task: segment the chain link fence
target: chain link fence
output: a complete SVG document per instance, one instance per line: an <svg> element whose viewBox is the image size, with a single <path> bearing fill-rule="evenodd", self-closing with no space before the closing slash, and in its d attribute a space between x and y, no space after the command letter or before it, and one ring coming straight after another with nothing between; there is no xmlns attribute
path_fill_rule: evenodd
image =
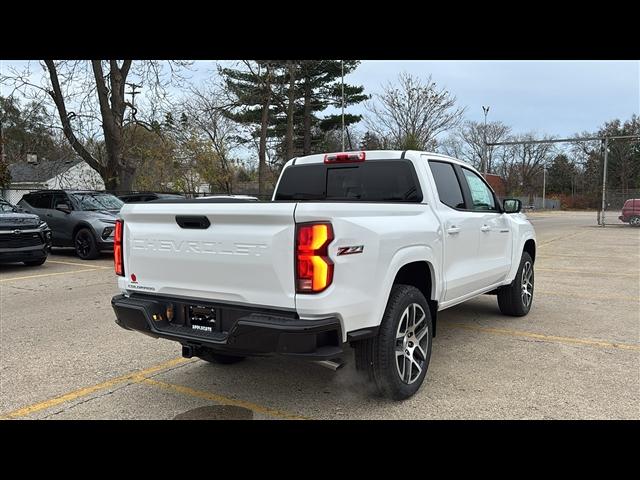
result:
<svg viewBox="0 0 640 480"><path fill-rule="evenodd" d="M627 189L625 190L605 189L605 205L604 212L601 208L598 213L598 224L603 226L610 225L618 225L633 224L638 220L631 220L635 217L640 217L640 189Z"/></svg>

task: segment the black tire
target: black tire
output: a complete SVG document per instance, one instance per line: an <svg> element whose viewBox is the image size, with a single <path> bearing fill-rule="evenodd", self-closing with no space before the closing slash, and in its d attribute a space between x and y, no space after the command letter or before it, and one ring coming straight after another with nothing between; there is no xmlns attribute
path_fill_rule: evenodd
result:
<svg viewBox="0 0 640 480"><path fill-rule="evenodd" d="M100 253L97 246L97 242L92 232L86 228L82 228L76 234L74 240L74 245L77 256L84 260L92 260L98 258Z"/></svg>
<svg viewBox="0 0 640 480"><path fill-rule="evenodd" d="M28 261L22 262L27 266L40 266L44 264L47 259L47 257L45 257L43 258L38 260Z"/></svg>
<svg viewBox="0 0 640 480"><path fill-rule="evenodd" d="M234 364L242 361L247 357L241 356L229 355L217 353L207 350L198 355L198 357L206 361L211 363L222 364Z"/></svg>
<svg viewBox="0 0 640 480"><path fill-rule="evenodd" d="M397 284L393 286L377 337L360 341L355 344L356 368L368 377L369 381L373 382L380 394L395 400L404 400L415 394L423 383L429 365L432 343L432 321L427 300L421 292L413 286ZM424 314L424 319L417 308L413 312L414 331L410 329L410 325L413 305L418 305ZM400 338L405 324L404 337ZM411 338L420 339L416 342L411 342ZM408 316L405 321L405 313L408 309ZM416 326L416 316L419 321ZM410 352L410 356L404 355Z"/></svg>
<svg viewBox="0 0 640 480"><path fill-rule="evenodd" d="M520 264L514 280L510 285L499 288L497 297L500 310L502 314L512 316L524 316L528 314L533 303L534 283L534 262L528 252L523 252ZM528 277L528 267L531 271L529 280L526 284L526 290L529 294L525 293L525 277ZM523 300L528 297L528 304Z"/></svg>
<svg viewBox="0 0 640 480"><path fill-rule="evenodd" d="M629 219L629 224L634 227L640 227L640 216L634 216Z"/></svg>

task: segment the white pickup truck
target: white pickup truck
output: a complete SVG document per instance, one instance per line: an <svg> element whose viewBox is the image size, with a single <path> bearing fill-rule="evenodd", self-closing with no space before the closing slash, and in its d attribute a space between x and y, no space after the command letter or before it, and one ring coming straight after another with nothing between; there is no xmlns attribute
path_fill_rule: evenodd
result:
<svg viewBox="0 0 640 480"><path fill-rule="evenodd" d="M120 293L111 300L119 326L182 343L182 354L220 363L233 363L251 355L280 354L339 366L349 345L355 349L356 368L368 376L381 393L395 399L406 399L420 388L428 368L438 312L484 293L496 294L501 312L508 315L525 316L532 306L536 247L535 232L516 199L506 199L501 205L492 189L475 169L461 161L437 154L415 151L368 151L310 155L289 160L283 169L271 202L254 202L237 199L163 200L142 204L126 204L121 211L115 234L114 258Z"/></svg>

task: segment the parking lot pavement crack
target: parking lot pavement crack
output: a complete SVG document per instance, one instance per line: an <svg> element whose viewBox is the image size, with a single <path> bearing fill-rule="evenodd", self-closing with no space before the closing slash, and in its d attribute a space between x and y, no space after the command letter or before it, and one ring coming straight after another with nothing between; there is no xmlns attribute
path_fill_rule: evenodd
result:
<svg viewBox="0 0 640 480"><path fill-rule="evenodd" d="M18 287L14 285L5 285L1 288L6 288L24 291L34 292L38 292L41 290L32 288L24 287Z"/></svg>
<svg viewBox="0 0 640 480"><path fill-rule="evenodd" d="M111 390L102 393L92 397L84 399L73 404L44 416L40 419L49 419L54 417L58 415L72 410L81 405L89 403L100 399L108 396L131 385L137 384L141 382L137 380L135 381L131 381L121 385Z"/></svg>
<svg viewBox="0 0 640 480"><path fill-rule="evenodd" d="M143 384L145 380L151 379L162 374L176 370L177 370L190 364L196 363L196 361L190 361L150 375L144 375L134 376L131 380L112 389L94 396L82 400L67 406L59 410L44 416L42 419L48 419L65 412L72 410L81 405L109 396L116 392L126 388L132 385Z"/></svg>

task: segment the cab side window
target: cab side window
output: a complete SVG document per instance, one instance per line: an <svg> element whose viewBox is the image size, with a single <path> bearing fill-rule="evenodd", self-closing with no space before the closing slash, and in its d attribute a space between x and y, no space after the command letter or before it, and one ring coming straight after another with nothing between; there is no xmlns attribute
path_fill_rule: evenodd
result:
<svg viewBox="0 0 640 480"><path fill-rule="evenodd" d="M486 184L483 179L473 172L465 168L462 168L463 173L470 191L473 204L471 208L472 210L481 211L497 211L495 200L493 193Z"/></svg>
<svg viewBox="0 0 640 480"><path fill-rule="evenodd" d="M438 195L441 202L450 207L456 209L465 209L465 204L462 190L453 166L451 163L436 161L429 161L429 165L436 184Z"/></svg>

